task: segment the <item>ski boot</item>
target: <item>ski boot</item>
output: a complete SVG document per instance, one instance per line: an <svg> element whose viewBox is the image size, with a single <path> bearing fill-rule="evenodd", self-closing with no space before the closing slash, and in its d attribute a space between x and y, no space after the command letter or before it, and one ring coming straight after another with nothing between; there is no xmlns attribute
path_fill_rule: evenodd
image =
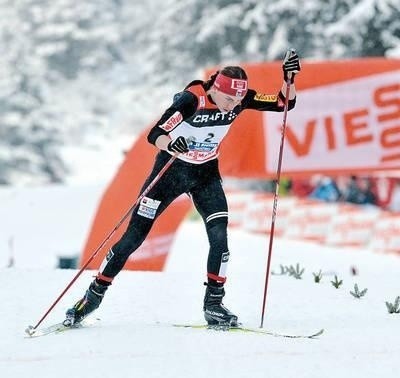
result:
<svg viewBox="0 0 400 378"><path fill-rule="evenodd" d="M99 307L100 304L109 285L104 285L94 280L90 285L83 298L78 301L73 307L67 310L66 314L66 318L63 323L66 326L75 326L83 320L87 316Z"/></svg>
<svg viewBox="0 0 400 378"><path fill-rule="evenodd" d="M207 287L204 299L204 307L203 307L205 319L210 327L215 328L220 328L238 327L238 317L231 312L222 304L222 300L225 294L224 286L214 286L209 283L204 283Z"/></svg>

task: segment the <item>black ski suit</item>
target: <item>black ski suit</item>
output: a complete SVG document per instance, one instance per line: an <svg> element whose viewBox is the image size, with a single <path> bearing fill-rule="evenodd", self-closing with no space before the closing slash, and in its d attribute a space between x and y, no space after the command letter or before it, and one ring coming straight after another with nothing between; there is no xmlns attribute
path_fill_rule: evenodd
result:
<svg viewBox="0 0 400 378"><path fill-rule="evenodd" d="M111 248L100 269L98 279L110 282L120 271L129 257L144 241L156 219L171 202L183 193L187 193L204 221L210 246L207 264L207 275L209 279L221 283L225 282L227 263L229 259L229 251L227 239L228 211L226 198L222 187L217 158L220 143L228 131L230 126L239 113L246 109L280 112L284 110L284 96L281 92L277 95L258 94L255 90L249 89L241 104L228 113L221 113L206 92L209 88L205 82L194 81L186 89L175 96L172 104L148 134L148 141L154 145L159 135L168 135L173 139L182 136L190 140L189 152L179 155L169 168L134 210L126 231L118 242ZM143 186L141 192L145 189L171 157L172 152L160 151L156 157L153 169ZM295 106L295 99L289 101L289 110Z"/></svg>

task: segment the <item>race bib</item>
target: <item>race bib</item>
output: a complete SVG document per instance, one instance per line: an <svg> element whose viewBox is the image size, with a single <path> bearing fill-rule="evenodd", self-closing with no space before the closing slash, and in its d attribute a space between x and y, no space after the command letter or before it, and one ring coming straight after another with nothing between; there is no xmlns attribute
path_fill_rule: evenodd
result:
<svg viewBox="0 0 400 378"><path fill-rule="evenodd" d="M138 215L151 219L155 219L156 212L161 202L162 201L155 200L148 197L145 197L141 200L140 205L138 211Z"/></svg>

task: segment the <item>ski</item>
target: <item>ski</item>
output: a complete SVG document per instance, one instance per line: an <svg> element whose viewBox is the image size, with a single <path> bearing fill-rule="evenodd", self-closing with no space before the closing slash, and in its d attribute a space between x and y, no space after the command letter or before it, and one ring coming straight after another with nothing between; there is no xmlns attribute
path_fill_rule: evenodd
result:
<svg viewBox="0 0 400 378"><path fill-rule="evenodd" d="M26 338L34 338L44 336L51 334L57 334L66 331L70 330L83 328L91 326L97 323L101 319L93 318L89 318L83 320L79 323L72 325L65 324L65 320L62 322L51 325L47 327L44 327L36 329L29 325L25 332L27 334Z"/></svg>
<svg viewBox="0 0 400 378"><path fill-rule="evenodd" d="M175 324L172 326L182 328L201 329L214 330L232 332L238 332L249 333L262 334L271 336L275 337L294 338L294 339L299 338L304 338L313 339L323 334L324 328L314 333L306 334L287 334L275 332L258 328L246 327L241 325L236 327L233 327L221 325L212 326L206 325L177 324Z"/></svg>

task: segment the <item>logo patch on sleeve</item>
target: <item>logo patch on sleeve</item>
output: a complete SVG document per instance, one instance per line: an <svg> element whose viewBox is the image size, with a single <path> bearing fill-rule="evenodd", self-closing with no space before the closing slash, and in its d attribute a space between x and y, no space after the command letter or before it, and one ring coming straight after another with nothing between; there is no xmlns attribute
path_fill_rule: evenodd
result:
<svg viewBox="0 0 400 378"><path fill-rule="evenodd" d="M154 219L158 208L161 202L162 201L155 200L148 197L145 197L141 200L140 205L138 211L138 215L151 219Z"/></svg>
<svg viewBox="0 0 400 378"><path fill-rule="evenodd" d="M205 96L200 96L199 99L199 108L204 108L206 104Z"/></svg>
<svg viewBox="0 0 400 378"><path fill-rule="evenodd" d="M276 102L278 97L277 95L273 95L257 93L254 97L254 99L258 101L269 102Z"/></svg>
<svg viewBox="0 0 400 378"><path fill-rule="evenodd" d="M182 122L183 118L182 114L178 111L176 111L171 117L167 119L167 121L160 125L158 126L162 129L168 132L172 131L172 130Z"/></svg>

